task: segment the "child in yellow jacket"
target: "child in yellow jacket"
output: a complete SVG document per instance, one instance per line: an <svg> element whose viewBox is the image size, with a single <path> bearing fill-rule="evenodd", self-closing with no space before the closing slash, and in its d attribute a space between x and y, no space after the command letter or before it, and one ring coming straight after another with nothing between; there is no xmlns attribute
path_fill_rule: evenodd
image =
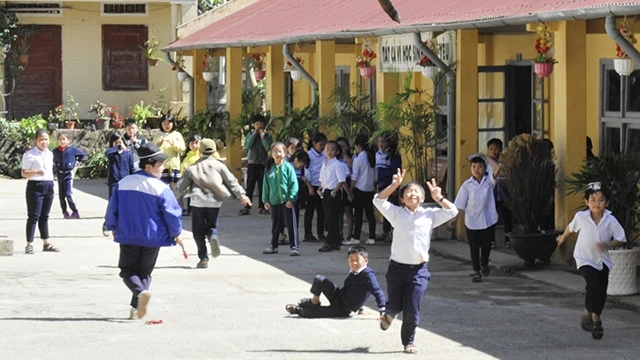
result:
<svg viewBox="0 0 640 360"><path fill-rule="evenodd" d="M168 114L162 122L162 128L163 132L154 139L154 143L159 147L162 153L168 156L164 163L164 169L161 180L166 183L171 185L172 189L175 188L175 185L179 179L181 171L180 156L186 149L184 140L181 134L176 129L176 120L175 116Z"/></svg>
<svg viewBox="0 0 640 360"><path fill-rule="evenodd" d="M199 147L202 137L198 135L192 135L189 140L188 145L189 151L184 157L181 164L181 174L184 174L185 170L199 160L201 156L199 151Z"/></svg>

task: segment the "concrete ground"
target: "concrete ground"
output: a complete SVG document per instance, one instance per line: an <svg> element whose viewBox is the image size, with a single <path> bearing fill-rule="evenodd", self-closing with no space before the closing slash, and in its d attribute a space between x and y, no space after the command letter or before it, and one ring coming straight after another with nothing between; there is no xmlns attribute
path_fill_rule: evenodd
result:
<svg viewBox="0 0 640 360"><path fill-rule="evenodd" d="M35 256L23 254L26 212L24 198L25 181L0 179L0 233L16 241L15 256L0 257L0 359L307 359L346 358L386 359L405 358L399 336L401 321L395 321L387 332L379 330L375 302L369 299L367 314L345 319L301 319L284 313L284 305L307 295L312 276L321 272L340 284L348 272L345 252L317 253L318 244L303 243L300 257L289 257L287 250L275 255L261 255L262 250L269 244L270 219L264 215L236 216L240 206L235 200L224 205L221 218L222 256L210 262L209 270L196 269L195 245L191 239L189 217L184 220L186 246L191 258L184 260L179 248L166 248L161 251L154 277L149 319L163 319L162 325L144 325L143 321L127 321L130 294L117 275L118 246L100 233L107 191L104 181L92 180L76 181L76 198L83 220L63 220L56 199L50 223L52 240L63 252L42 254L38 239ZM471 268L467 262L434 256L430 260L431 282L422 303L421 320L416 339L421 358L450 359L636 359L640 332L640 313L608 307L603 314L605 338L597 342L578 327L583 301L582 293L495 271L481 283L471 283L469 275ZM389 252L388 245L370 246L370 263L383 287ZM453 241L438 241L433 244L453 244Z"/></svg>

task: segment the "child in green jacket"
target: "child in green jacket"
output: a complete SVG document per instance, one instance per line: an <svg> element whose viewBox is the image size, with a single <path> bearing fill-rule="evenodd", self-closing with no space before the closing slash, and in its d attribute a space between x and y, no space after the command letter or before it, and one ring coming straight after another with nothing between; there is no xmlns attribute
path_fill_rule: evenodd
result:
<svg viewBox="0 0 640 360"><path fill-rule="evenodd" d="M266 165L263 182L262 200L266 211L271 211L272 221L272 233L271 246L264 250L262 254L274 254L278 252L278 241L280 233L284 230L285 224L288 231L291 249L290 256L299 256L298 220L295 214L294 204L298 195L298 183L294 167L289 162L285 161L286 149L285 143L277 142L271 146L271 157Z"/></svg>

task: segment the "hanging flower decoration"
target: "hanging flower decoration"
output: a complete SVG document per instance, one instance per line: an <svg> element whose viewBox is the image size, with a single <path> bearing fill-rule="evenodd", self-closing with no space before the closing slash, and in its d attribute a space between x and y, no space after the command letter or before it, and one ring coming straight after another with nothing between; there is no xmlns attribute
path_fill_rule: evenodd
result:
<svg viewBox="0 0 640 360"><path fill-rule="evenodd" d="M284 68L284 70L293 71L291 70L296 70L294 66L290 61L286 61ZM297 62L301 65L305 64L304 63L304 61L300 56L296 56L292 54L292 55L296 61Z"/></svg>
<svg viewBox="0 0 640 360"><path fill-rule="evenodd" d="M266 71L266 55L263 53L254 53L256 54L251 54L249 61L254 71Z"/></svg>
<svg viewBox="0 0 640 360"><path fill-rule="evenodd" d="M553 57L555 50L553 47L552 35L545 23L540 23L536 29L536 38L535 49L537 54L535 60L534 58L534 63L558 63Z"/></svg>
<svg viewBox="0 0 640 360"><path fill-rule="evenodd" d="M365 41L362 46L362 56L357 56L356 60L358 68L367 68L372 66L371 63L373 59L377 58L377 55L373 49L373 47L369 41Z"/></svg>
<svg viewBox="0 0 640 360"><path fill-rule="evenodd" d="M439 45L436 38L434 38L424 41L424 44L433 52L437 54L439 51ZM435 65L427 55L423 55L418 63L419 66L424 67L431 66L435 66Z"/></svg>
<svg viewBox="0 0 640 360"><path fill-rule="evenodd" d="M202 62L203 72L215 72L216 66L214 59L214 57L209 54L204 54Z"/></svg>
<svg viewBox="0 0 640 360"><path fill-rule="evenodd" d="M180 55L176 57L175 64L174 64L171 69L174 71L182 69L184 69L185 65L185 61L182 55Z"/></svg>
<svg viewBox="0 0 640 360"><path fill-rule="evenodd" d="M629 29L628 24L626 18L622 22L618 29L619 33L630 43L634 46L637 42L637 40L633 33L633 29ZM616 54L617 58L623 59L625 58L629 58L629 55L619 46L621 45L616 44Z"/></svg>

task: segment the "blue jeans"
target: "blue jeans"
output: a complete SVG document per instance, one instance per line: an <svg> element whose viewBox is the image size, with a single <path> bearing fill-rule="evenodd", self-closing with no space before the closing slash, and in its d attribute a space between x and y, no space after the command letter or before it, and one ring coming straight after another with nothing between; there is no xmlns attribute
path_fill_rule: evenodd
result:
<svg viewBox="0 0 640 360"><path fill-rule="evenodd" d="M27 181L26 197L28 216L26 227L26 237L28 243L32 243L34 239L36 224L38 225L41 239L49 239L48 219L54 196L54 186L53 181Z"/></svg>

